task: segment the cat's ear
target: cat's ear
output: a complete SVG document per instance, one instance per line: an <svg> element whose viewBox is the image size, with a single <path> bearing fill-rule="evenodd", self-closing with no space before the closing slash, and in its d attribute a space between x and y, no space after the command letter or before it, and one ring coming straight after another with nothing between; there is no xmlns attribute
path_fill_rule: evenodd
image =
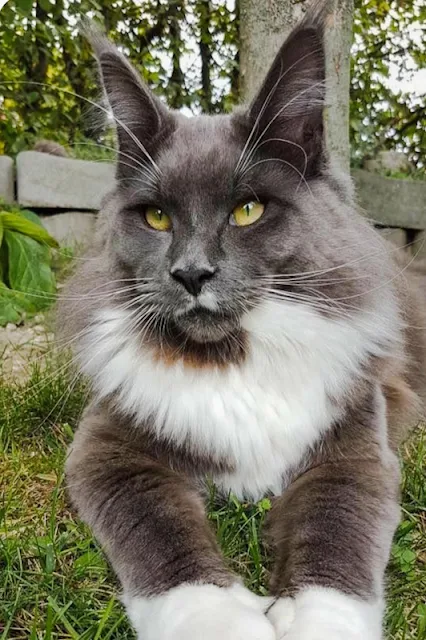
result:
<svg viewBox="0 0 426 640"><path fill-rule="evenodd" d="M254 133L264 152L277 154L295 167L306 176L315 175L320 169L324 143L323 136L323 111L325 92L325 60L323 38L324 12L312 12L294 29L279 51L269 71L263 84L249 109L249 124L254 129Z"/></svg>
<svg viewBox="0 0 426 640"><path fill-rule="evenodd" d="M150 157L161 140L169 133L173 123L173 118L170 111L152 92L145 84L138 73L125 57L98 29L86 24L84 31L94 50L97 59L102 86L114 119L117 135L120 154L117 164L117 178L131 178L140 167L140 163L146 165L151 163Z"/></svg>

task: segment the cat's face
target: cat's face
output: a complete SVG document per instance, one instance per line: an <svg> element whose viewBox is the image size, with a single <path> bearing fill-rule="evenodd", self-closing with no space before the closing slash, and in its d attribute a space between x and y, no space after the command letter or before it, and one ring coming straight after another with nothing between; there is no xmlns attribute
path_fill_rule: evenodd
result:
<svg viewBox="0 0 426 640"><path fill-rule="evenodd" d="M146 299L157 306L162 316L197 341L219 340L227 332L238 328L242 314L254 304L266 285L259 277L283 271L288 257L294 253L301 230L297 199L300 177L272 166L266 168L259 153L251 162L242 154L247 136L235 119L226 116L211 118L176 118L175 128L164 147L154 156L157 169L150 167L150 178L140 177L140 188L133 183L123 190L123 206L117 211L115 236L111 246L128 273L149 281L140 288L153 294ZM248 164L239 171L235 171L240 158Z"/></svg>
<svg viewBox="0 0 426 640"><path fill-rule="evenodd" d="M116 121L119 149L117 168L118 185L107 254L115 275L137 279L130 306L141 325L178 344L214 344L232 338L237 345L243 342L242 317L264 299L292 301L325 311L325 298L356 294L360 273L366 282L362 264L357 264L360 253L359 231L350 220L350 209L325 170L322 115L325 71L321 28L304 24L293 33L281 49L257 97L249 107L230 115L187 118L169 110L143 85L135 71L111 44L99 37L93 38L104 88ZM323 280L319 290L301 274L332 271L340 263L338 278ZM342 262L353 266L342 268Z"/></svg>

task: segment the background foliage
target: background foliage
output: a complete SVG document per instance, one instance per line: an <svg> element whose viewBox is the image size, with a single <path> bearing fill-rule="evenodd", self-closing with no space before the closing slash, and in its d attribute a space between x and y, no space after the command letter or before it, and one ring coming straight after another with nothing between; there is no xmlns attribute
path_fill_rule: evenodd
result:
<svg viewBox="0 0 426 640"><path fill-rule="evenodd" d="M0 326L20 322L24 315L33 314L45 308L52 302L56 288L55 278L52 269L52 259L50 247L58 247L57 242L47 233L37 215L30 211L0 204Z"/></svg>
<svg viewBox="0 0 426 640"><path fill-rule="evenodd" d="M351 136L355 160L381 149L404 149L416 165L424 167L426 162L426 3L422 0L355 0L354 40L352 62L351 101ZM413 83L413 79L420 68L424 73Z"/></svg>
<svg viewBox="0 0 426 640"><path fill-rule="evenodd" d="M228 109L238 101L238 0L9 0L1 12L0 37L0 152L13 154L32 145L37 138L50 137L64 144L75 145L92 140L98 142L102 139L95 110L77 95L97 100L96 77L89 47L77 31L79 17L89 15L102 23L111 38L119 42L150 84L172 107L212 113ZM356 0L351 98L351 133L355 162L360 163L363 157L384 148L405 148L416 165L424 168L426 151L426 86L406 90L410 77L426 63L426 5L424 0ZM389 83L398 75L403 84Z"/></svg>
<svg viewBox="0 0 426 640"><path fill-rule="evenodd" d="M14 154L41 137L55 138L58 142L73 144L87 138L99 138L97 123L99 114L77 95L94 100L98 98L96 86L96 75L89 46L77 29L79 18L87 15L103 24L108 35L119 43L150 85L175 108L185 108L195 111L217 112L229 108L238 98L238 61L237 57L238 25L235 8L217 0L210 2L203 0L112 0L55 0L10 0L1 12L0 39L2 46L0 53L0 104L4 107L0 119L0 139L3 143L3 152Z"/></svg>

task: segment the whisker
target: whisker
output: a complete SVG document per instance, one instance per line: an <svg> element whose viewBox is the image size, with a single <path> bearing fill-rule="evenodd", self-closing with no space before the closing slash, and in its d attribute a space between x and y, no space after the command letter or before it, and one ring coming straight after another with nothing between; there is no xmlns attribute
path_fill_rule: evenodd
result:
<svg viewBox="0 0 426 640"><path fill-rule="evenodd" d="M399 252L402 248L406 248L420 241L421 240L416 240L407 243L402 247L397 246L388 249L385 245L380 250L360 256L349 261L335 266L323 269L309 271L290 274L278 274L274 277L282 276L284 278L288 278L289 283L292 277L299 277L302 281L312 275L321 275L335 271L352 265L382 254L389 254Z"/></svg>
<svg viewBox="0 0 426 640"><path fill-rule="evenodd" d="M281 158L266 158L268 159L263 159L256 162L248 166L248 167L241 175L242 178L246 173L250 171L255 167L261 164L268 162L275 162L273 161L279 162L288 166L292 169L299 175L300 179L304 183L312 198L314 197L308 183L305 178L301 171L291 163Z"/></svg>
<svg viewBox="0 0 426 640"><path fill-rule="evenodd" d="M101 287L98 287L84 294L74 295L51 294L42 292L39 290L29 290L22 293L31 297L41 298L46 300L55 301L64 301L87 300L99 300L106 299L127 292L134 290L139 290L143 283L140 280L138 283L127 287L121 288L111 292L92 295L93 291Z"/></svg>
<svg viewBox="0 0 426 640"><path fill-rule="evenodd" d="M397 279L407 270L416 259L426 241L424 238L417 252L403 268L391 278L377 286L362 293L356 294L350 296L346 296L339 298L335 298L336 301L356 298L373 292L381 289Z"/></svg>
<svg viewBox="0 0 426 640"><path fill-rule="evenodd" d="M252 151L248 155L246 160L243 164L241 168L241 172L243 173L246 167L259 148L269 142L273 142L273 141L286 143L290 145L294 146L301 150L304 156L304 163L303 176L305 176L308 162L308 157L306 152L304 148L300 145L293 141L281 138L268 138L253 147Z"/></svg>
<svg viewBox="0 0 426 640"><path fill-rule="evenodd" d="M64 338L63 340L53 339L51 348L36 358L31 358L31 364L34 364L45 359L48 354L56 352L58 350L63 351L69 348L80 339L91 332L95 323L92 320L85 328L81 330L71 338ZM149 292L147 293L142 293L138 296L120 305L114 305L114 308L120 310L126 310L128 307L146 300L153 294ZM63 372L69 365L75 365L75 361L73 358L69 363L65 363L60 369L52 374L46 379L39 383L38 387L51 380L56 378L58 374ZM29 389L32 390L33 386Z"/></svg>
<svg viewBox="0 0 426 640"><path fill-rule="evenodd" d="M121 155L134 162L142 169L146 170L146 166L136 157L131 154L126 153L115 147L103 144L104 143L86 142L76 142L68 146L72 147L81 146L86 146L97 147L109 150L119 155Z"/></svg>

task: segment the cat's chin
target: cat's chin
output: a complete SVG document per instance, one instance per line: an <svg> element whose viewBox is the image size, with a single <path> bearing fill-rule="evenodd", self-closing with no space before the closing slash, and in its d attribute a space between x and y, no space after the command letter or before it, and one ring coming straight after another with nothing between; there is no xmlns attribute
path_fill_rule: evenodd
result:
<svg viewBox="0 0 426 640"><path fill-rule="evenodd" d="M245 332L237 321L212 312L181 313L177 318L170 318L161 325L163 330L160 334L155 331L151 333L150 345L156 352L156 358L165 360L169 364L174 361L181 360L191 367L201 368L218 366L222 367L241 363L247 355L247 337Z"/></svg>
<svg viewBox="0 0 426 640"><path fill-rule="evenodd" d="M175 321L176 327L189 338L193 341L201 344L222 342L229 336L234 334L238 327L234 319L206 309L198 308L190 311L180 316Z"/></svg>

